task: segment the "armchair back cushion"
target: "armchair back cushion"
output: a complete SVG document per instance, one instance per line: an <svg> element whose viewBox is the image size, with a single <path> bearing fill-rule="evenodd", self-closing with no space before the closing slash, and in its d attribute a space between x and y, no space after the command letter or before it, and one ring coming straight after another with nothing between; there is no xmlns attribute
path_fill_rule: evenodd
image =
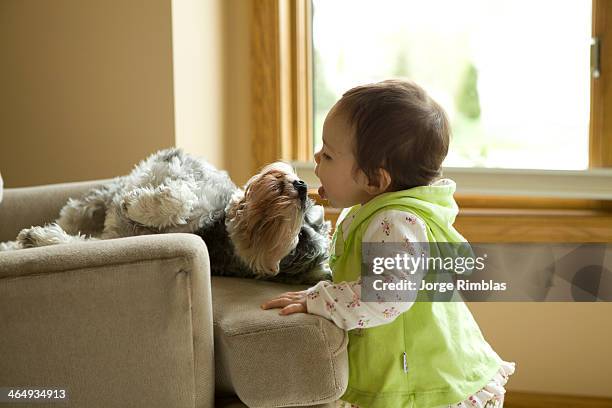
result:
<svg viewBox="0 0 612 408"><path fill-rule="evenodd" d="M4 191L3 199L0 203L0 242L14 240L21 229L51 222L58 218L60 210L67 202L68 198L77 198L92 188L111 181L110 179L65 183L29 187L11 188Z"/></svg>

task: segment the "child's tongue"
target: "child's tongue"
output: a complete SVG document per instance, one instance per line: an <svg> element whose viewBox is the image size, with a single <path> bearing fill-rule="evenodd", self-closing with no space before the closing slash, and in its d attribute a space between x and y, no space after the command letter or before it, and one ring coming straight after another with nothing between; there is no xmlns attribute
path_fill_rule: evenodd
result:
<svg viewBox="0 0 612 408"><path fill-rule="evenodd" d="M318 190L319 196L323 199L327 198L326 197L325 190L323 186L320 186Z"/></svg>

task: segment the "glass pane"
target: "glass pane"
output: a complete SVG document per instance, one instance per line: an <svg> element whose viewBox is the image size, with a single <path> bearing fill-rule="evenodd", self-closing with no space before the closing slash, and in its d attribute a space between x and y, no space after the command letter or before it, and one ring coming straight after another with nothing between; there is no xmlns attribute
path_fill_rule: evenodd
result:
<svg viewBox="0 0 612 408"><path fill-rule="evenodd" d="M453 137L445 166L550 169L584 169L588 167L590 80L591 1L585 0L460 0L313 0L314 110L314 143L316 151L320 148L322 126L326 113L343 92L356 85L392 78L409 78L420 84L446 109L452 123Z"/></svg>

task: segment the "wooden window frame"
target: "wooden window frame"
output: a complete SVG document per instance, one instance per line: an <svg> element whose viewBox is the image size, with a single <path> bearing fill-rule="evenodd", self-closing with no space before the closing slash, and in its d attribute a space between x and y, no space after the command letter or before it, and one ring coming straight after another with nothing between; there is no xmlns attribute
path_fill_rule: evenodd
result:
<svg viewBox="0 0 612 408"><path fill-rule="evenodd" d="M304 38L311 38L311 27L312 9L310 0L259 0L251 2L253 19L251 29L251 66L252 138L254 171L266 164L279 159L289 161L313 161L312 122L313 115L312 64L311 48Z"/></svg>
<svg viewBox="0 0 612 408"><path fill-rule="evenodd" d="M604 113L612 110L612 54L612 4L607 0L593 0L592 38L600 38L601 42L600 61L602 75L598 78L591 78L591 103L589 149L589 167L612 167L612 116Z"/></svg>
<svg viewBox="0 0 612 408"><path fill-rule="evenodd" d="M312 83L312 56L310 44L311 26L312 9L310 0L259 0L252 3L251 58L253 172L265 164L278 159L299 162L313 162L312 129L313 106ZM525 240L579 242L612 242L612 200L498 196L457 193L456 198L461 210L457 222L467 239L484 241L492 239L503 240L496 225L503 225L506 231L515 231L508 240ZM589 168L612 168L612 115L604 115L612 109L612 4L606 0L593 0L592 35L601 39L601 74L599 78L591 78L591 99L589 149ZM327 216L335 222L338 209L326 208ZM309 194L324 205L314 189ZM527 222L530 228L521 228Z"/></svg>

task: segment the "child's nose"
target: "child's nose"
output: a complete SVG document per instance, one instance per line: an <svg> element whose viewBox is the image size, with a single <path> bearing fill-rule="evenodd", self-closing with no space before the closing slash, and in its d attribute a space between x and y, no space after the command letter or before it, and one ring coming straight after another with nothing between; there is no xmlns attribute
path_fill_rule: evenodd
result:
<svg viewBox="0 0 612 408"><path fill-rule="evenodd" d="M320 160L320 156L321 152L319 151L317 151L314 156L316 164L319 164Z"/></svg>

